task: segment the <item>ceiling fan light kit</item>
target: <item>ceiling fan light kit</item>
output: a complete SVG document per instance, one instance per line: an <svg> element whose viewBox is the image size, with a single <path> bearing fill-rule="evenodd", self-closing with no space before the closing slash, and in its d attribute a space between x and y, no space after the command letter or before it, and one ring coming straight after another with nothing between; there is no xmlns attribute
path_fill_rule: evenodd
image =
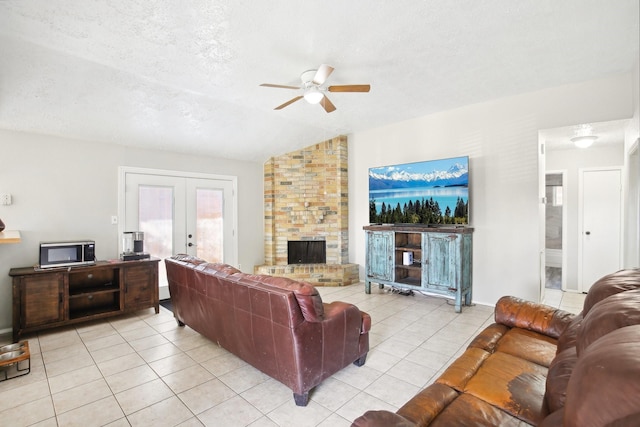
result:
<svg viewBox="0 0 640 427"><path fill-rule="evenodd" d="M308 88L305 91L303 96L306 101L311 104L318 104L323 99L324 95L316 86L312 86Z"/></svg>
<svg viewBox="0 0 640 427"><path fill-rule="evenodd" d="M320 104L328 114L337 108L328 98L325 93L327 92L369 92L371 85L343 85L322 87L328 77L333 72L334 68L323 63L317 70L308 70L302 73L300 77L302 82L301 87L264 83L259 86L289 89L295 89L302 90L302 94L274 108L279 110L303 98L310 104Z"/></svg>

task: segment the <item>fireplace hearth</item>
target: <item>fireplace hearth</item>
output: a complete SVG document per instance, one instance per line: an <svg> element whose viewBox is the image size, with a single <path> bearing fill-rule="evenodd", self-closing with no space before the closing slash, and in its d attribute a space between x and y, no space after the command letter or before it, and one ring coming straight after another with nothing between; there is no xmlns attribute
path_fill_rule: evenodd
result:
<svg viewBox="0 0 640 427"><path fill-rule="evenodd" d="M288 241L288 264L322 264L326 263L326 243L324 240L318 241L313 240L291 241Z"/></svg>

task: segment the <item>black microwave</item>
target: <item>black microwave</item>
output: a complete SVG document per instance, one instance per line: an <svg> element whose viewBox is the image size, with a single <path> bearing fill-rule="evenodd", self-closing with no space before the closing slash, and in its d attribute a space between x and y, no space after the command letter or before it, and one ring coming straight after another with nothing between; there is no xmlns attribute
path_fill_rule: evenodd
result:
<svg viewBox="0 0 640 427"><path fill-rule="evenodd" d="M86 240L84 241L48 242L41 243L39 260L40 268L67 267L89 265L95 264L95 241Z"/></svg>

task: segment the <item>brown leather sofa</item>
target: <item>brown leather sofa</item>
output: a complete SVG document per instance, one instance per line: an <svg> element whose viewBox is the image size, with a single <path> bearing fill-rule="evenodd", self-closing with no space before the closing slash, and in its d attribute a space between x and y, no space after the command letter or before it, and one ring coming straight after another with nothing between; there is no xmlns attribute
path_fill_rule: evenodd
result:
<svg viewBox="0 0 640 427"><path fill-rule="evenodd" d="M292 388L296 405L307 406L310 391L328 377L351 363L362 366L365 362L369 347L370 316L353 305L342 302L323 303L317 290L310 284L279 277L246 274L228 265L207 263L200 259L185 255L177 255L165 260L170 292L174 315L181 326L187 325L266 374Z"/></svg>
<svg viewBox="0 0 640 427"><path fill-rule="evenodd" d="M602 278L589 289L581 314L573 315L563 311L511 297L502 297L495 307L495 322L477 335L462 355L452 363L436 381L422 390L395 413L386 411L369 411L354 421L353 426L523 426L527 425L588 427L593 426L640 426L640 269L620 271Z"/></svg>

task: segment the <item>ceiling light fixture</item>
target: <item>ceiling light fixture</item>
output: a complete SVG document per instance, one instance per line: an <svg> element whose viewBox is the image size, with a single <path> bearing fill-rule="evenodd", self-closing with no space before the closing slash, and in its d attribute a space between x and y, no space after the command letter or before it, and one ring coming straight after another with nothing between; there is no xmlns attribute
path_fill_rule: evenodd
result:
<svg viewBox="0 0 640 427"><path fill-rule="evenodd" d="M315 86L309 86L305 91L303 96L306 101L311 104L316 104L320 103L324 96L324 94Z"/></svg>
<svg viewBox="0 0 640 427"><path fill-rule="evenodd" d="M571 138L571 140L575 145L576 147L581 148L587 148L591 146L598 138L598 136L592 135L581 135L583 136L578 136Z"/></svg>

